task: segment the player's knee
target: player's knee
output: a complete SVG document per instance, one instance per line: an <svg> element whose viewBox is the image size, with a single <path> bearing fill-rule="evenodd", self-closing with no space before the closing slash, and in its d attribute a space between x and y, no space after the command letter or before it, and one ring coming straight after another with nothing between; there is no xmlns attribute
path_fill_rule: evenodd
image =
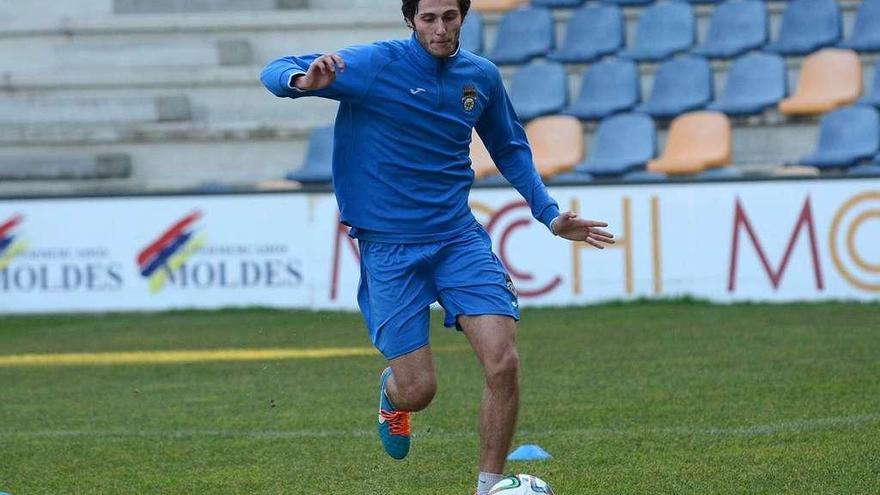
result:
<svg viewBox="0 0 880 495"><path fill-rule="evenodd" d="M416 411L426 408L431 402L436 394L437 388L436 377L432 374L421 374L398 382L398 388L401 394L405 399L409 410Z"/></svg>
<svg viewBox="0 0 880 495"><path fill-rule="evenodd" d="M485 363L485 373L487 383L491 386L508 386L515 385L517 381L519 369L519 358L517 350L514 346L510 347L498 353L498 355Z"/></svg>

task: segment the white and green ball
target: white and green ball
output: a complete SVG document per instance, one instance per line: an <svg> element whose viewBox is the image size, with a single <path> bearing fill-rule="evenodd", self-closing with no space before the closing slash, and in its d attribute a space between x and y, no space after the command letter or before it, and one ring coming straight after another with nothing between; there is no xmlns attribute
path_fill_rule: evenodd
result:
<svg viewBox="0 0 880 495"><path fill-rule="evenodd" d="M506 477L493 486L489 491L489 495L554 495L552 488L544 481L534 476L526 474L519 474Z"/></svg>

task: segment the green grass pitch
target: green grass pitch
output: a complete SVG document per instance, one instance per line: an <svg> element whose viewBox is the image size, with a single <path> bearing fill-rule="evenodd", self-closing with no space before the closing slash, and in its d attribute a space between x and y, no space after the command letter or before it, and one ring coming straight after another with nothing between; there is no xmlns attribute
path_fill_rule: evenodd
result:
<svg viewBox="0 0 880 495"><path fill-rule="evenodd" d="M713 305L682 302L609 304L587 308L524 310L519 336L522 392L520 421L514 444L538 443L555 457L550 461L508 464L508 471L533 473L549 481L560 495L605 494L880 494L880 304ZM0 364L0 490L14 494L185 494L472 495L477 456L476 416L482 386L479 366L461 334L441 329L436 313L432 335L440 388L432 407L414 417L414 445L409 457L400 463L385 456L375 435L377 380L384 361L377 355L262 360L112 365ZM240 310L94 316L0 317L0 359L27 354L172 350L365 348L370 346L358 314Z"/></svg>

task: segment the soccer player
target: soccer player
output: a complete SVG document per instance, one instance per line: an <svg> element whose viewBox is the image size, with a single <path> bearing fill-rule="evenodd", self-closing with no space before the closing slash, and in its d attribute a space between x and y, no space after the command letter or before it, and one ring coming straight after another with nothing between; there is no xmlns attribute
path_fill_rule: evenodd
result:
<svg viewBox="0 0 880 495"><path fill-rule="evenodd" d="M478 494L482 495L502 477L518 413L518 358L515 336L519 312L516 292L504 267L492 252L490 238L468 208L468 195L474 176L470 167L469 146L474 127L504 176L528 202L533 215L555 235L601 247L614 242L606 223L581 219L571 212L560 213L557 204L548 194L534 166L525 133L512 108L497 68L491 62L459 48L460 28L470 6L470 0L402 0L402 11L412 38L350 47L333 53L286 57L273 61L262 72L261 81L275 96L293 98L316 96L340 101L335 127L333 162L333 184L343 223L351 227L350 235L358 240L362 272L357 300L373 343L390 363L380 377L378 431L384 448L393 458L402 459L409 452L411 413L424 409L433 399L437 386L429 340L429 305L436 301L446 310L445 325L463 331L484 368L485 386L480 411L480 450Z"/></svg>

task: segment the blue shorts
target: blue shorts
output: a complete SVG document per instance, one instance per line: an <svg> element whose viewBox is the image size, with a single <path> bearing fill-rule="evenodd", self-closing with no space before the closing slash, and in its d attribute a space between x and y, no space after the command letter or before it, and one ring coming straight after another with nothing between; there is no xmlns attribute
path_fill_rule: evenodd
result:
<svg viewBox="0 0 880 495"><path fill-rule="evenodd" d="M457 326L457 316L504 315L519 320L519 308L515 289L504 267L492 251L490 238L481 225L475 227L452 239L437 242L413 244L397 244L359 240L361 259L361 277L358 295L358 301L374 346L389 360L412 352L429 344L430 305L437 300L445 310L445 327Z"/></svg>

